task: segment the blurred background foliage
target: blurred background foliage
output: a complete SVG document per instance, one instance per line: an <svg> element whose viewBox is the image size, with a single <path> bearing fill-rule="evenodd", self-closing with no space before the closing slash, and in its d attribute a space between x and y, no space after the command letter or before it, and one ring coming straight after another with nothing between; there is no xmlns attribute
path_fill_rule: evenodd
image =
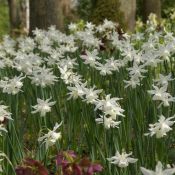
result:
<svg viewBox="0 0 175 175"><path fill-rule="evenodd" d="M7 2L4 0L0 0L0 39L2 39L2 37L4 34L8 34L9 32L9 22L8 7Z"/></svg>
<svg viewBox="0 0 175 175"><path fill-rule="evenodd" d="M73 21L73 22L77 22L81 20L87 21L91 21L97 24L101 22L106 18L113 21L120 23L120 26L124 29L128 27L128 21L123 17L127 14L125 14L128 9L122 11L121 9L121 5L123 5L123 1L125 4L124 9L127 4L126 2L131 2L132 0L122 1L120 0L60 0L60 1L63 5L63 11L66 11L66 16L63 12L62 16L64 17L63 22L62 28L66 28L64 27L69 23ZM4 34L9 34L10 30L11 31L10 27L9 10L8 5L9 5L7 0L0 0L0 40ZM169 18L169 14L172 13L175 8L175 0L161 0L161 17L164 18ZM139 19L143 20L144 2L145 0L136 0L135 19ZM74 10L69 10L67 3L73 3L71 2L76 1L76 7L74 7ZM126 15L130 16L130 13ZM131 18L130 21L132 20Z"/></svg>
<svg viewBox="0 0 175 175"><path fill-rule="evenodd" d="M93 7L95 7L90 11L92 11L92 15L90 15L90 21L91 21L96 24L100 24L101 23L106 19L117 22L118 23L123 27L121 28L125 28L124 15L121 11L120 8L120 4L119 0L112 0L108 1L104 0L96 0L96 1Z"/></svg>

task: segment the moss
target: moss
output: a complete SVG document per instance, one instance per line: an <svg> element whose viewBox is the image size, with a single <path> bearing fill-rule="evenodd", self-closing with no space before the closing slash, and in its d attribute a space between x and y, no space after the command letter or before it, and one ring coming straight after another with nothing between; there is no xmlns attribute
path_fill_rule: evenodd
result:
<svg viewBox="0 0 175 175"><path fill-rule="evenodd" d="M97 0L96 6L93 11L92 14L91 19L95 24L99 24L103 22L104 19L107 19L112 21L115 22L119 23L121 27L125 29L126 27L126 25L124 19L124 15L120 10L120 4L119 0Z"/></svg>

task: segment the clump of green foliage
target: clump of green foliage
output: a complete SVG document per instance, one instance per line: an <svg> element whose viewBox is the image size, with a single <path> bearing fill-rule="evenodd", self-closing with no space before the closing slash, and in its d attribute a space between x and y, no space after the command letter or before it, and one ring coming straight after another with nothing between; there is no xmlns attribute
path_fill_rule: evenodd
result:
<svg viewBox="0 0 175 175"><path fill-rule="evenodd" d="M126 25L124 21L125 21L124 19L124 15L120 10L120 4L119 0L97 0L96 6L93 11L91 18L91 22L92 20L95 24L99 24L103 22L105 18L106 19L111 20L111 21L119 23L122 28L126 28Z"/></svg>
<svg viewBox="0 0 175 175"><path fill-rule="evenodd" d="M2 39L3 35L7 34L9 31L9 22L8 11L8 7L7 5L4 1L0 1L0 40Z"/></svg>
<svg viewBox="0 0 175 175"><path fill-rule="evenodd" d="M88 21L90 17L92 10L94 7L95 1L97 0L94 0L94 3L93 0L78 0L78 6L77 8L78 16L82 18L80 19L84 19L82 20Z"/></svg>

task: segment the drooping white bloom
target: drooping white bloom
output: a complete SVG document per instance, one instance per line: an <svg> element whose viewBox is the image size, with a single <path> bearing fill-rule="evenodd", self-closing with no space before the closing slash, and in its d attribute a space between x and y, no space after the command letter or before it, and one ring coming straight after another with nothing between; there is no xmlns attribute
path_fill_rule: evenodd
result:
<svg viewBox="0 0 175 175"><path fill-rule="evenodd" d="M47 113L51 111L51 106L53 106L56 102L55 101L51 102L48 102L52 99L50 98L46 100L44 100L37 98L37 102L38 104L34 106L31 107L34 108L34 111L32 111L33 114L39 112L41 117L44 117L46 114Z"/></svg>
<svg viewBox="0 0 175 175"><path fill-rule="evenodd" d="M0 80L0 88L4 89L3 90L3 93L6 93L14 95L18 93L20 90L21 92L22 85L23 87L23 82L20 80L23 80L25 77L22 76L22 74L19 76L15 76L14 78L10 79L7 77L6 76L4 80Z"/></svg>
<svg viewBox="0 0 175 175"><path fill-rule="evenodd" d="M62 67L66 66L68 69L72 69L77 65L79 64L76 63L76 59L73 59L67 56L64 60L63 58L59 63L59 66Z"/></svg>
<svg viewBox="0 0 175 175"><path fill-rule="evenodd" d="M124 110L122 109L120 105L117 101L121 99L119 98L113 98L109 97L111 96L110 94L106 96L105 99L99 100L96 102L96 106L95 110L99 109L103 111L105 115L109 115L111 117L115 120L116 118L116 116L124 116L123 114Z"/></svg>
<svg viewBox="0 0 175 175"><path fill-rule="evenodd" d="M141 74L146 72L148 71L144 69L144 65L142 65L134 64L133 67L127 68L127 69L129 72L130 77L134 77L132 76L142 78L145 77Z"/></svg>
<svg viewBox="0 0 175 175"><path fill-rule="evenodd" d="M171 168L165 169L163 171L163 166L161 162L159 161L156 166L155 171L150 170L143 167L140 168L143 175L173 175L175 172L175 168Z"/></svg>
<svg viewBox="0 0 175 175"><path fill-rule="evenodd" d="M128 61L133 61L135 54L136 56L136 52L135 49L131 46L130 42L129 44L126 44L125 48L122 48L122 52L121 55L125 57L123 58L126 59Z"/></svg>
<svg viewBox="0 0 175 175"><path fill-rule="evenodd" d="M4 60L2 59L0 59L0 69L6 68L4 67L6 66Z"/></svg>
<svg viewBox="0 0 175 175"><path fill-rule="evenodd" d="M109 110L115 106L118 105L117 101L121 99L119 98L111 98L111 96L110 98L111 94L107 94L109 95L106 95L105 99L103 99L99 101L98 102L96 106L96 109L101 109L105 111Z"/></svg>
<svg viewBox="0 0 175 175"><path fill-rule="evenodd" d="M115 23L106 19L104 19L103 24L102 24L105 29L115 29L116 25Z"/></svg>
<svg viewBox="0 0 175 175"><path fill-rule="evenodd" d="M128 163L133 163L137 162L138 159L133 158L129 157L132 155L132 152L128 154L126 152L122 152L121 154L117 151L115 155L116 156L110 157L112 158L107 158L107 159L110 163L115 164L119 167L124 168L128 166L130 164Z"/></svg>
<svg viewBox="0 0 175 175"><path fill-rule="evenodd" d="M33 39L29 37L24 37L26 38L23 37L22 39L22 37L18 39L18 43L19 47L18 45L20 51L23 52L29 53L32 52L35 47L36 44Z"/></svg>
<svg viewBox="0 0 175 175"><path fill-rule="evenodd" d="M4 122L5 119L12 120L13 120L11 117L11 113L7 111L8 106L2 105L0 105L0 122Z"/></svg>
<svg viewBox="0 0 175 175"><path fill-rule="evenodd" d="M9 55L15 55L15 49L16 41L12 38L9 36L7 35L3 37L2 47L4 48L5 53L7 53Z"/></svg>
<svg viewBox="0 0 175 175"><path fill-rule="evenodd" d="M104 65L100 63L97 63L96 69L100 71L100 73L102 76L111 75L112 74L112 70L110 66L108 64L104 64Z"/></svg>
<svg viewBox="0 0 175 175"><path fill-rule="evenodd" d="M158 100L162 101L164 98L164 97L168 96L168 93L166 92L167 90L167 85L165 85L159 88L159 87L153 85L154 90L148 90L148 93L154 96L153 97L152 99L154 100Z"/></svg>
<svg viewBox="0 0 175 175"><path fill-rule="evenodd" d="M4 124L0 124L0 136L2 136L2 131L7 133L8 132L5 127Z"/></svg>
<svg viewBox="0 0 175 175"><path fill-rule="evenodd" d="M34 85L44 87L54 84L55 81L57 81L57 78L54 74L53 76L53 72L51 70L53 69L47 68L45 66L43 67L38 67L34 70L33 71L32 75L30 77L31 81L32 79L32 84L36 84Z"/></svg>
<svg viewBox="0 0 175 175"><path fill-rule="evenodd" d="M171 73L170 73L166 76L165 76L161 74L159 75L159 79L154 80L155 83L156 81L157 85L162 85L163 86L168 85L168 82L173 80L175 80L170 77L172 76Z"/></svg>
<svg viewBox="0 0 175 175"><path fill-rule="evenodd" d="M96 87L94 86L91 88L86 88L85 91L85 97L84 101L87 101L85 102L93 104L98 100L99 94L104 90L100 89L95 90Z"/></svg>
<svg viewBox="0 0 175 175"><path fill-rule="evenodd" d="M68 25L68 29L71 31L76 31L78 27L76 23L71 23Z"/></svg>
<svg viewBox="0 0 175 175"><path fill-rule="evenodd" d="M41 41L38 47L41 51L41 52L48 53L52 50L52 46L51 48L52 44L52 40L47 36L46 36L42 38L42 43Z"/></svg>
<svg viewBox="0 0 175 175"><path fill-rule="evenodd" d="M120 125L121 121L114 121L112 118L112 117L101 116L100 114L100 118L95 119L96 123L99 124L104 124L104 126L106 129L115 128L119 128L119 123Z"/></svg>
<svg viewBox="0 0 175 175"><path fill-rule="evenodd" d="M49 66L57 64L60 60L62 57L63 59L63 53L60 48L55 48L51 50L49 54L51 55L43 60L46 60L47 61L47 65L49 65Z"/></svg>
<svg viewBox="0 0 175 175"><path fill-rule="evenodd" d="M81 55L81 57L84 61L85 64L89 64L90 66L95 67L95 65L99 62L97 61L101 59L102 58L98 57L98 51L96 50L91 51L93 52L87 51L86 50L86 55Z"/></svg>
<svg viewBox="0 0 175 175"><path fill-rule="evenodd" d="M31 52L28 54L24 53L20 51L18 51L13 61L13 67L15 68L19 71L21 71L28 75L32 74L34 68L38 67L39 66L40 66L43 61L41 57L36 54L34 54Z"/></svg>
<svg viewBox="0 0 175 175"><path fill-rule="evenodd" d="M165 85L159 88L159 87L153 85L154 90L148 90L148 93L154 96L151 98L156 101L162 101L162 103L160 103L159 107L163 104L165 106L169 106L169 102L175 102L175 98L171 96L167 91L166 93L167 89L167 84L165 84Z"/></svg>
<svg viewBox="0 0 175 175"><path fill-rule="evenodd" d="M83 44L81 45L88 47L86 48L96 47L94 48L99 48L99 45L103 44L101 42L101 40L98 40L100 39L94 36L94 31L92 30L90 30L86 28L85 31L80 31L76 32L76 36L79 40L83 41Z"/></svg>
<svg viewBox="0 0 175 175"><path fill-rule="evenodd" d="M60 70L61 76L60 78L64 81L65 84L73 84L73 85L78 83L78 85L81 81L81 75L77 75L79 74L73 72L73 70L66 65L62 66L58 66L59 70Z"/></svg>
<svg viewBox="0 0 175 175"><path fill-rule="evenodd" d="M152 51L149 50L145 52L146 53L142 55L143 59L145 63L143 64L146 66L157 67L157 64L162 62L164 60L161 60L155 51L151 50Z"/></svg>
<svg viewBox="0 0 175 175"><path fill-rule="evenodd" d="M130 79L131 80L124 80L125 85L126 83L125 88L132 87L133 89L142 84L140 82L140 79L137 77L132 76Z"/></svg>
<svg viewBox="0 0 175 175"><path fill-rule="evenodd" d="M62 121L60 124L56 123L53 129L54 130L49 130L49 132L43 136L38 138L38 142L42 142L42 144L45 143L46 145L46 149L48 149L48 147L53 146L56 142L57 140L61 139L61 132L56 132L56 130L62 125Z"/></svg>
<svg viewBox="0 0 175 175"><path fill-rule="evenodd" d="M121 66L122 66L122 61L124 60L115 60L114 57L112 57L106 60L106 64L110 67L112 71L118 71Z"/></svg>
<svg viewBox="0 0 175 175"><path fill-rule="evenodd" d="M96 27L95 26L94 24L90 22L86 22L86 25L85 25L87 29L92 30Z"/></svg>
<svg viewBox="0 0 175 175"><path fill-rule="evenodd" d="M68 99L74 98L72 99L77 99L78 97L83 98L83 95L85 95L85 91L87 83L87 82L83 84L76 83L74 87L68 86L67 89L71 92L67 93L69 94L69 98Z"/></svg>
<svg viewBox="0 0 175 175"><path fill-rule="evenodd" d="M175 123L175 121L173 121L171 120L175 118L175 116L167 118L166 118L162 115L160 115L159 118L158 122L157 122L154 124L149 124L150 129L149 127L149 129L150 133L147 133L145 134L146 136L149 135L151 136L156 135L156 138L161 138L167 135L168 132L172 130L171 126Z"/></svg>
<svg viewBox="0 0 175 175"><path fill-rule="evenodd" d="M158 53L159 51L159 55L164 59L162 60L166 60L169 61L169 58L171 54L170 55L171 49L172 48L168 46L170 45L160 45L159 49Z"/></svg>

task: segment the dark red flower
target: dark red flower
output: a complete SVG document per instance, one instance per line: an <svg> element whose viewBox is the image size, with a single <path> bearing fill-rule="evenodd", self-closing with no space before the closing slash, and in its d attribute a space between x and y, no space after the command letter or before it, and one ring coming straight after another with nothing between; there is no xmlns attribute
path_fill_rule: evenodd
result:
<svg viewBox="0 0 175 175"><path fill-rule="evenodd" d="M84 157L80 162L80 165L84 174L82 175L93 175L94 173L101 172L103 168L102 167L100 164L94 163L91 162L88 157Z"/></svg>
<svg viewBox="0 0 175 175"><path fill-rule="evenodd" d="M94 173L101 172L103 168L102 167L101 165L96 163L92 163L88 157L78 158L74 151L63 151L58 154L56 160L56 165L61 168L63 175L93 175Z"/></svg>
<svg viewBox="0 0 175 175"><path fill-rule="evenodd" d="M29 158L27 158L23 161L23 165L19 166L15 169L17 175L48 175L48 171L47 170L40 162Z"/></svg>
<svg viewBox="0 0 175 175"><path fill-rule="evenodd" d="M82 175L81 167L77 164L75 163L70 163L66 165L67 166L62 167L63 174L66 175Z"/></svg>

